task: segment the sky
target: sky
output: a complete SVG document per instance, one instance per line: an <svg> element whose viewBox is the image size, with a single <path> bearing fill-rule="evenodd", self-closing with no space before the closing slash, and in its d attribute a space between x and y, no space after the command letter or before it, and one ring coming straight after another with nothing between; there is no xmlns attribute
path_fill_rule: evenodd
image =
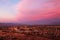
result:
<svg viewBox="0 0 60 40"><path fill-rule="evenodd" d="M15 19L17 12L16 14L15 5L21 0L0 0L0 22L13 22Z"/></svg>
<svg viewBox="0 0 60 40"><path fill-rule="evenodd" d="M0 0L0 22L5 23L15 23L28 24L36 24L45 25L49 25L53 24L56 25L60 25L60 0Z"/></svg>

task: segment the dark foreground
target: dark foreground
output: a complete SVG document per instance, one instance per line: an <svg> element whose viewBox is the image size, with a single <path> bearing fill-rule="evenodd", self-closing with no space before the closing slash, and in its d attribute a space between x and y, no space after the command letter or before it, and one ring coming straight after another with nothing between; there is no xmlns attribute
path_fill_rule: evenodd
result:
<svg viewBox="0 0 60 40"><path fill-rule="evenodd" d="M0 26L0 40L60 40L60 26L50 26L44 25L46 26L40 25L14 25L6 26L2 25L4 26Z"/></svg>

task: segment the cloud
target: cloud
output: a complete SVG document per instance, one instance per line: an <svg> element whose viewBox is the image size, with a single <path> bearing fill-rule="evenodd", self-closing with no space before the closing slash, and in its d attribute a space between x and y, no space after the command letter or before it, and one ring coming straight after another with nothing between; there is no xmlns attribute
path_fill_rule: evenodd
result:
<svg viewBox="0 0 60 40"><path fill-rule="evenodd" d="M1 17L0 17L1 20L0 20L1 21L3 22L4 21L4 22L10 21L13 22L14 21L14 22L19 22L20 23L21 22L21 23L27 23L27 24L31 24L31 23L33 24L36 23L36 24L44 24L47 23L48 24L48 23L51 23L52 24L52 21L53 23L57 23L58 20L60 20L60 0L22 0L20 2L16 3L16 5L14 4L13 6L11 3L9 7L11 7L12 9L8 11L8 9L5 10L4 8L3 11L0 12L0 13L2 12L3 14L0 15ZM0 0L1 1L6 3L7 2L8 4L9 0L8 1L7 0ZM11 13L12 10L14 10L15 13L15 16L13 12ZM7 6L6 8L8 8ZM6 14L4 15L4 13ZM8 17L8 16L10 16ZM1 16L2 15L2 16ZM2 18L1 18L2 17ZM3 20L3 21L2 21ZM5 20L5 21L4 20Z"/></svg>
<svg viewBox="0 0 60 40"><path fill-rule="evenodd" d="M60 10L59 12L60 8L59 10L60 6L60 0L22 0L22 1L18 3L16 8L18 15L17 16L18 20L23 21L34 21L39 20L48 19L52 20L53 18L57 18L59 17L56 15L60 15Z"/></svg>

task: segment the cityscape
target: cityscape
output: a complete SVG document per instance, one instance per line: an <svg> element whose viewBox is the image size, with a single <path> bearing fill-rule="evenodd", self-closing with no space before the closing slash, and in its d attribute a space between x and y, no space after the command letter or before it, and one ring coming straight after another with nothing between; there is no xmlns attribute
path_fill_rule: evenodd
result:
<svg viewBox="0 0 60 40"><path fill-rule="evenodd" d="M0 24L0 40L60 40L60 26L56 25L23 25L17 24L19 25L14 24L13 26L13 24L9 25L10 24L6 24L2 26ZM8 25L10 26L7 26Z"/></svg>
<svg viewBox="0 0 60 40"><path fill-rule="evenodd" d="M60 40L60 0L0 0L0 40Z"/></svg>

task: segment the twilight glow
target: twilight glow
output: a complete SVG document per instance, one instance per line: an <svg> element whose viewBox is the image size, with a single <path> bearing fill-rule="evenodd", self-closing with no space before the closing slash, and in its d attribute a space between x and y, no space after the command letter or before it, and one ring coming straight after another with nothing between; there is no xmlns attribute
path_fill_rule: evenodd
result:
<svg viewBox="0 0 60 40"><path fill-rule="evenodd" d="M9 1L5 0L0 0L0 22L7 22L5 23L9 22L13 22L27 24L60 24L60 0L7 0Z"/></svg>

